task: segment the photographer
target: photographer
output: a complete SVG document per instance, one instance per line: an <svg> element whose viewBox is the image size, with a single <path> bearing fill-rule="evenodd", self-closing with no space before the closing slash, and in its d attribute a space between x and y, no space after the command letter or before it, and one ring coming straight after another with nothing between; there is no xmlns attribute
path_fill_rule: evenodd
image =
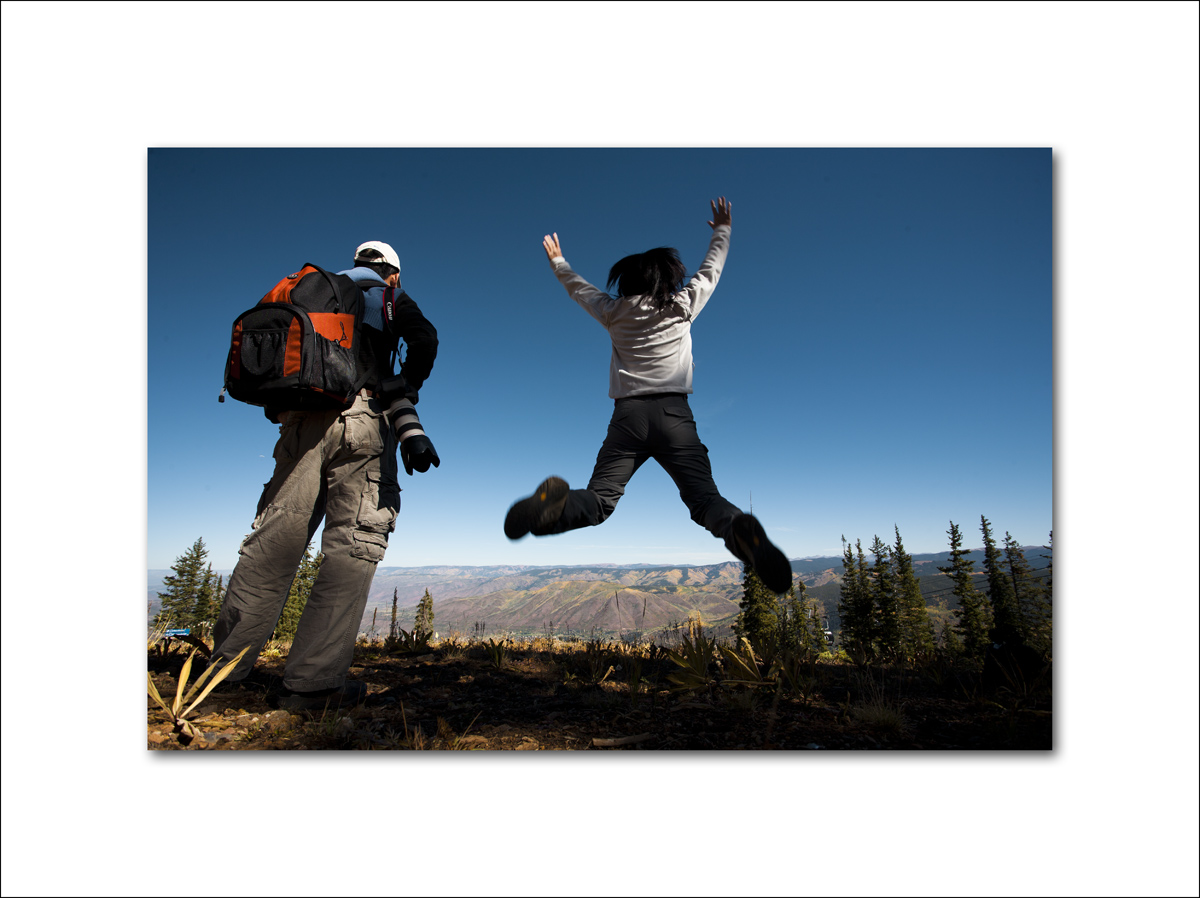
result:
<svg viewBox="0 0 1200 898"><path fill-rule="evenodd" d="M222 665L248 646L251 650L226 682L235 685L246 678L276 625L301 558L322 519L321 565L297 628L285 670L278 706L291 711L356 704L365 698L365 685L346 679L375 568L383 558L400 506L396 446L408 474L424 473L441 462L415 411L419 390L432 370L438 347L436 330L401 287L399 258L390 245L372 240L357 247L352 268L343 272L363 291L365 303L357 357L361 370L373 372L348 409L305 411L267 409L267 416L282 425L274 453L275 469L261 496L251 532L243 541L215 629L211 664ZM399 375L392 374L401 339L407 348Z"/></svg>

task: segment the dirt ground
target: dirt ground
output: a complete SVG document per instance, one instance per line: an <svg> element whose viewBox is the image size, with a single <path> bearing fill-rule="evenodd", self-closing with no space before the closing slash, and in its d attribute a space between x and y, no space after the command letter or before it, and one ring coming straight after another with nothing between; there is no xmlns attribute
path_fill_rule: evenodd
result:
<svg viewBox="0 0 1200 898"><path fill-rule="evenodd" d="M735 750L1050 750L1053 736L1049 683L1019 690L1005 688L984 696L976 678L942 668L867 671L840 661L810 666L806 695L720 683L720 671L712 665L717 682L702 690L673 692L667 676L680 668L658 650L636 660L618 645L609 652L535 641L524 646L510 644L500 659L485 645L445 644L423 654L388 654L380 644L360 645L348 677L367 684L367 699L355 708L296 713L272 709L286 658L261 658L247 684L211 695L189 716L196 734L181 733L158 705L148 698L147 727L149 750L585 750L594 751ZM185 656L178 650L149 653L149 670L162 698L171 704Z"/></svg>

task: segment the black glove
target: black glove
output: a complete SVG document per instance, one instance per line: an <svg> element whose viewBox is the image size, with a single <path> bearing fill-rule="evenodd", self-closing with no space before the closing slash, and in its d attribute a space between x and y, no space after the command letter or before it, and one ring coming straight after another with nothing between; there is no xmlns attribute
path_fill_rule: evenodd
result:
<svg viewBox="0 0 1200 898"><path fill-rule="evenodd" d="M421 473L427 472L431 464L434 468L440 466L440 460L432 443L426 434L421 433L409 436L402 441L400 447L400 453L406 472L411 476L415 470Z"/></svg>

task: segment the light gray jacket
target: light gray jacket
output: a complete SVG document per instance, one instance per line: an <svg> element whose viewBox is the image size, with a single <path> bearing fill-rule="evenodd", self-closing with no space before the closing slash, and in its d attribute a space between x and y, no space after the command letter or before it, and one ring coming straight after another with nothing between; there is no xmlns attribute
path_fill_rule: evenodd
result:
<svg viewBox="0 0 1200 898"><path fill-rule="evenodd" d="M656 309L650 297L640 296L618 298L601 291L576 273L560 255L551 260L554 273L576 302L606 328L612 341L609 396L614 399L656 393L692 393L692 359L691 323L707 303L718 282L728 251L731 234L731 226L720 225L714 229L706 256L699 269L680 292L674 295L664 309Z"/></svg>

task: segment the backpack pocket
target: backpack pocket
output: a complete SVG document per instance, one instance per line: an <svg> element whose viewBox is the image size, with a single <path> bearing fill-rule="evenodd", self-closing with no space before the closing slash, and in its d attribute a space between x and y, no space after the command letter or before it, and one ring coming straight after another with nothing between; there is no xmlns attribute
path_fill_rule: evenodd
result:
<svg viewBox="0 0 1200 898"><path fill-rule="evenodd" d="M269 308L255 308L243 314L234 325L229 364L232 383L241 383L245 388L260 387L268 382L301 374L302 345L304 340L307 321L301 312L285 304ZM231 395L238 397L231 389Z"/></svg>
<svg viewBox="0 0 1200 898"><path fill-rule="evenodd" d="M315 334L314 339L316 351L312 354L315 369L319 365L319 371L314 370L312 375L313 379L308 385L315 389L348 398L356 391L355 380L357 369L355 357L352 351L337 343Z"/></svg>
<svg viewBox="0 0 1200 898"><path fill-rule="evenodd" d="M355 349L353 345L354 315L339 313L320 313L312 312L307 315L313 329L312 342L312 351L308 356L312 361L312 370L305 374L306 386L342 396L346 396L358 391L354 381L358 374Z"/></svg>

